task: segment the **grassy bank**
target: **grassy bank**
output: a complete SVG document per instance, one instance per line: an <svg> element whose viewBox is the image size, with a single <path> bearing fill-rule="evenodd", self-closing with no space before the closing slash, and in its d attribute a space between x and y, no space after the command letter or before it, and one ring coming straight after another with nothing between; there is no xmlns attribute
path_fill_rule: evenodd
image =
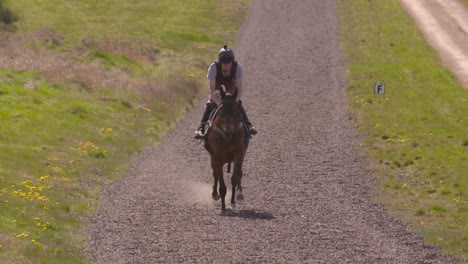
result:
<svg viewBox="0 0 468 264"><path fill-rule="evenodd" d="M204 78L206 68L222 44L232 42L246 12L249 0L223 1L139 1L135 5L125 1L7 1L2 4L19 15L20 21L15 24L16 33L0 34L0 208L0 263L83 263L84 226L80 219L97 209L100 189L124 174L132 154L146 146L152 145L181 118L202 93L206 85Z"/></svg>
<svg viewBox="0 0 468 264"><path fill-rule="evenodd" d="M446 253L453 254L468 260L468 197L467 190L468 168L468 91L464 90L450 71L442 67L436 55L428 46L398 1L369 1L365 0L349 1L340 0L339 7L341 26L341 37L348 64L348 77L349 83L346 92L359 129L363 136L363 148L372 157L372 165L377 174L379 186L378 193L396 215L403 217L421 231L427 241L441 246ZM374 95L374 82L385 82L386 88L385 95Z"/></svg>

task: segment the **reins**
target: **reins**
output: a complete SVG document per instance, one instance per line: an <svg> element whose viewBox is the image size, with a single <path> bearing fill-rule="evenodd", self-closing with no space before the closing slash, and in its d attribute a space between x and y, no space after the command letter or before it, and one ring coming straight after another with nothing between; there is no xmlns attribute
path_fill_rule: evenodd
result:
<svg viewBox="0 0 468 264"><path fill-rule="evenodd" d="M231 135L229 136L226 135L224 130L218 127L214 124L214 121L220 110L223 106L223 104L222 104L214 110L209 121L208 120L209 128L211 129L216 133L221 136L226 140L230 140L235 133L244 128L243 122L241 120L235 129L228 131L231 132Z"/></svg>
<svg viewBox="0 0 468 264"><path fill-rule="evenodd" d="M233 131L231 135L231 136L228 137L223 130L213 124L210 124L211 129L215 132L220 135L226 140L227 140L231 139L232 135L239 131L241 129L243 129L243 125L242 122L239 122L239 124Z"/></svg>

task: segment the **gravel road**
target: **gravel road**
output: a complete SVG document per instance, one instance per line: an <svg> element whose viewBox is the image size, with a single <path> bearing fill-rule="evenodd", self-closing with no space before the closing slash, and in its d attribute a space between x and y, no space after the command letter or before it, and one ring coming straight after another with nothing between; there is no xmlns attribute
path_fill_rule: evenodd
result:
<svg viewBox="0 0 468 264"><path fill-rule="evenodd" d="M156 146L136 155L126 176L106 191L99 211L88 220L89 224L86 252L91 263L366 263L458 263L427 244L404 223L388 215L382 205L375 202L372 197L373 176L366 168L366 157L358 150L358 136L351 124L343 90L345 86L344 74L345 66L338 44L335 1L315 0L258 0L253 3L234 50L245 71L244 105L259 133L252 141L245 161L243 182L245 201L238 201L236 208L221 214L220 203L211 200L212 178L208 155L201 144L192 139L203 109L203 101Z"/></svg>

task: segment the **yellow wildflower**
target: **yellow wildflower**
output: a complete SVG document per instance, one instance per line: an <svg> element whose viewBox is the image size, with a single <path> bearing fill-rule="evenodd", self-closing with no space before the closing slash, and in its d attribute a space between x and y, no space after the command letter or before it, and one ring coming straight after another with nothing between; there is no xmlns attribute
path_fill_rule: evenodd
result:
<svg viewBox="0 0 468 264"><path fill-rule="evenodd" d="M15 236L17 238L29 237L29 234L23 233L21 233Z"/></svg>
<svg viewBox="0 0 468 264"><path fill-rule="evenodd" d="M20 182L20 185L25 186L26 186L32 183L32 181L31 180L28 180Z"/></svg>
<svg viewBox="0 0 468 264"><path fill-rule="evenodd" d="M39 178L41 179L39 180L43 181L49 178L51 176L47 175L46 175Z"/></svg>
<svg viewBox="0 0 468 264"><path fill-rule="evenodd" d="M407 188L408 186L407 182L406 184L405 182L402 186L402 188Z"/></svg>
<svg viewBox="0 0 468 264"><path fill-rule="evenodd" d="M195 78L196 76L196 74L194 72L190 72L186 75L191 78Z"/></svg>
<svg viewBox="0 0 468 264"><path fill-rule="evenodd" d="M50 199L45 196L39 196L37 199L41 201L50 201L48 200Z"/></svg>

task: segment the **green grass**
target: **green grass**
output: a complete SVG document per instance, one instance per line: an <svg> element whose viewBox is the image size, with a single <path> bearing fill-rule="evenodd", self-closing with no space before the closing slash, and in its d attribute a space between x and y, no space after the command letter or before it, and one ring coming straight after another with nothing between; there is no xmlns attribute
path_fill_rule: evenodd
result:
<svg viewBox="0 0 468 264"><path fill-rule="evenodd" d="M154 129L154 125L161 124L149 110L138 108L129 108L118 101L101 101L87 92L74 91L63 86L50 85L36 72L14 72L2 69L0 73L1 84L0 89L1 148L0 157L0 210L2 214L0 225L1 254L6 254L6 260L16 258L22 262L28 259L47 262L55 260L74 262L79 260L79 245L83 242L84 236L75 232L82 227L78 217L92 212L97 207L96 200L101 186L120 176L125 169L120 163L129 159L131 153L141 148L146 141L142 138L157 138L150 133L163 133L168 127ZM36 88L28 88L26 83L31 80L35 80ZM137 121L146 121L141 127L137 127Z"/></svg>
<svg viewBox="0 0 468 264"><path fill-rule="evenodd" d="M50 0L37 0L32 3L28 0L6 0L5 3L14 11L22 15L23 31L31 31L46 28L51 28L63 35L69 35L71 41L80 41L87 38L98 39L104 37L114 39L131 38L150 43L164 49L168 49L184 53L191 53L193 49L207 53L206 47L215 44L221 45L228 40L232 40L232 36L242 21L246 1L209 0L205 1L190 0L170 1L151 1L147 0L135 2L130 1L96 0L74 1Z"/></svg>
<svg viewBox="0 0 468 264"><path fill-rule="evenodd" d="M390 206L396 214L403 217L414 224L430 242L440 245L446 253L453 254L468 260L468 196L467 192L468 166L468 91L464 90L450 71L442 67L436 55L428 46L398 1L347 1L341 0L339 4L342 41L348 64L348 76L349 84L346 91L352 110L355 114L356 124L363 135L364 150L373 158L372 165L379 177L380 188L378 196ZM373 83L383 81L386 85L386 95L373 95Z"/></svg>
<svg viewBox="0 0 468 264"><path fill-rule="evenodd" d="M58 74L30 70L0 69L0 263L86 263L83 256L84 226L80 219L96 210L101 189L123 175L133 154L144 147L156 144L161 136L175 124L197 100L206 84L204 77L208 63L215 58L218 48L225 43L233 43L235 31L239 28L249 4L249 0L221 1L160 1L142 0L135 4L125 1L46 1L6 0L3 4L21 16L17 25L17 34L40 35L18 43L27 49L37 48L67 56L78 64L88 65L99 61L103 68L92 77L100 78L105 71L119 70L128 75L130 82L152 85L132 85L128 90L105 86L106 80L96 83L105 85L96 86L89 82L90 77L77 74L78 78L57 80ZM53 58L37 57L48 64L54 64Z"/></svg>

